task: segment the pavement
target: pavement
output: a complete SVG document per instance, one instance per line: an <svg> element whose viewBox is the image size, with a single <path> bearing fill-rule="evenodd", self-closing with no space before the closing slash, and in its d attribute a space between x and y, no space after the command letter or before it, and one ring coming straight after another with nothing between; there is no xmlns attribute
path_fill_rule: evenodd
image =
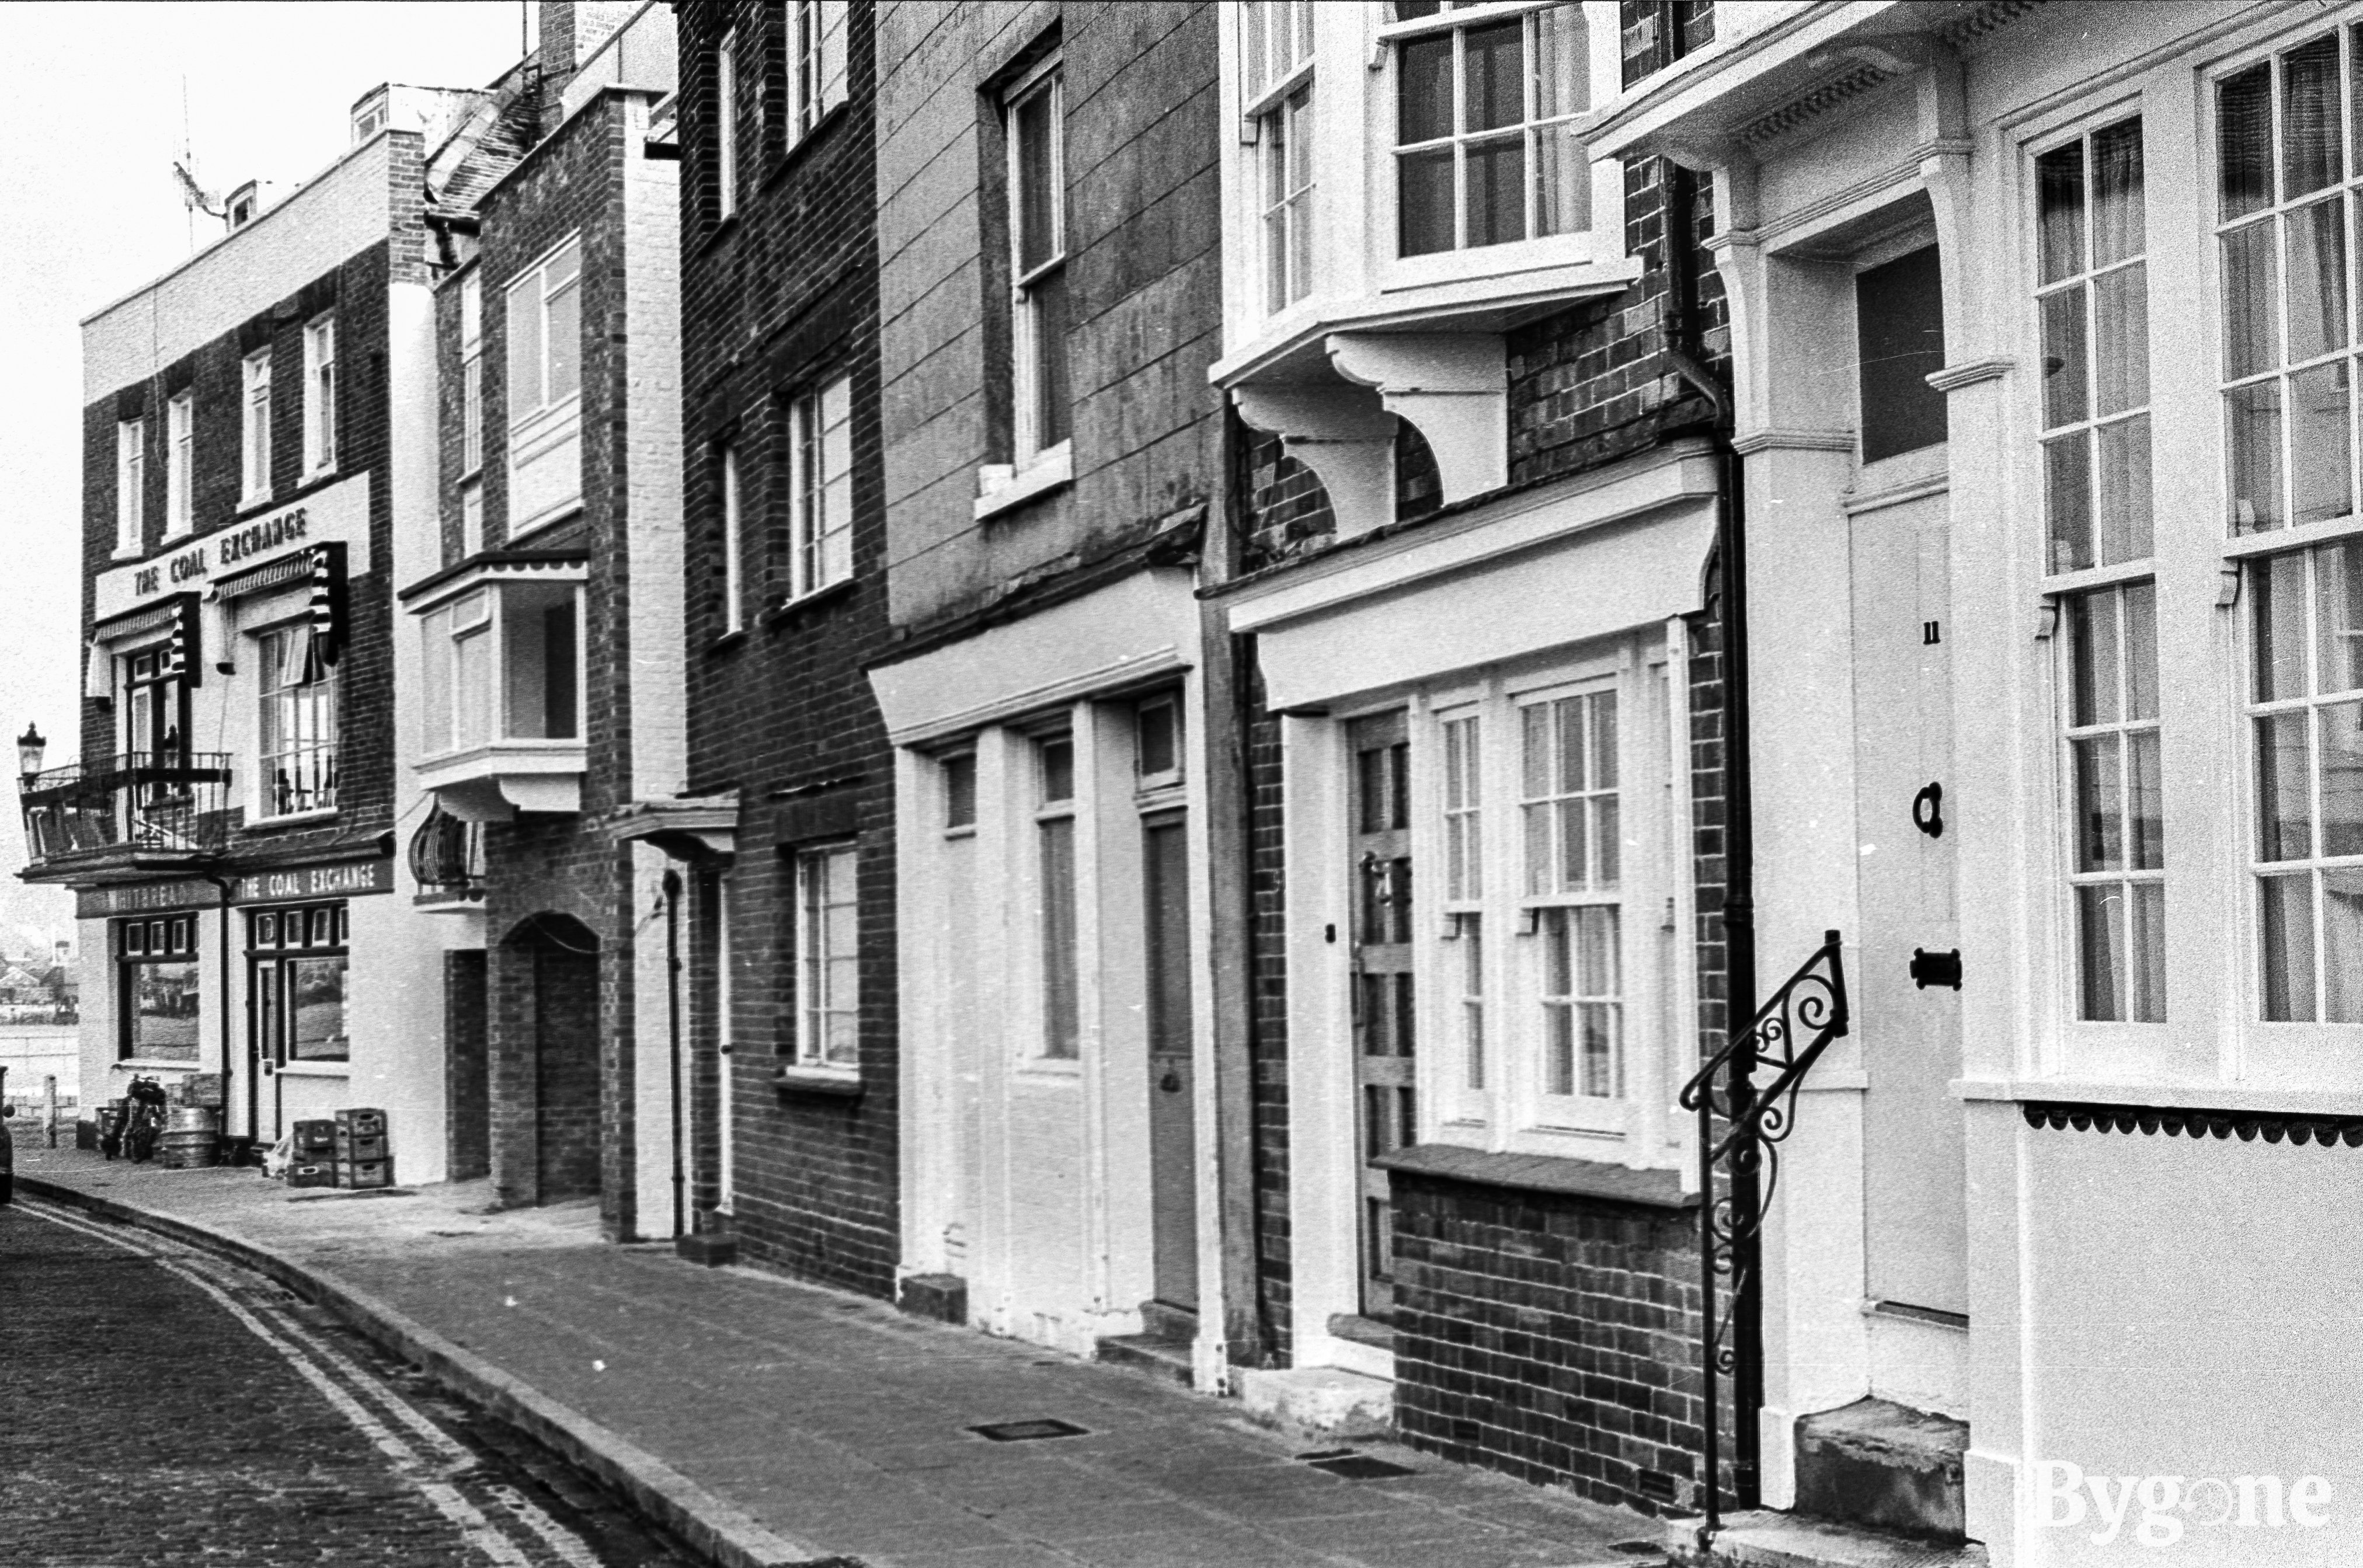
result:
<svg viewBox="0 0 2363 1568"><path fill-rule="evenodd" d="M17 1143L18 1187L226 1253L259 1269L607 1481L672 1532L731 1568L840 1564L905 1568L1584 1568L1666 1561L1659 1522L1379 1441L1344 1444L1261 1429L1235 1405L1140 1375L898 1313L888 1305L741 1266L710 1270L676 1259L669 1246L603 1243L592 1202L494 1213L482 1181L366 1195L286 1188L247 1168L169 1172ZM974 1428L1045 1420L1079 1430L997 1442ZM1314 1467L1348 1447L1368 1461L1345 1476Z"/></svg>

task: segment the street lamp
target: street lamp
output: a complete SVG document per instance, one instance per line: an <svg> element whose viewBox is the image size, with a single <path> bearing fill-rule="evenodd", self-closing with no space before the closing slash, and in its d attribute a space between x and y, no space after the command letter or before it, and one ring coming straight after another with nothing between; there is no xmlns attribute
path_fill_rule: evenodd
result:
<svg viewBox="0 0 2363 1568"><path fill-rule="evenodd" d="M25 779L29 780L41 772L47 742L35 724L28 723L28 730L17 740L20 773Z"/></svg>

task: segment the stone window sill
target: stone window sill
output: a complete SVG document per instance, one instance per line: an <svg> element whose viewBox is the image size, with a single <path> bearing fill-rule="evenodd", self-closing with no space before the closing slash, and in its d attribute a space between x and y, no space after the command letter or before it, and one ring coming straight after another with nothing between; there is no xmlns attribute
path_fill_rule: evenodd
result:
<svg viewBox="0 0 2363 1568"><path fill-rule="evenodd" d="M1039 456L1026 469L1015 470L1006 465L986 465L978 471L980 494L973 506L973 520L981 522L1013 510L1073 481L1073 450L1070 440Z"/></svg>
<svg viewBox="0 0 2363 1568"><path fill-rule="evenodd" d="M1679 1173L1670 1170L1645 1170L1561 1156L1480 1151L1448 1144L1422 1144L1393 1151L1371 1162L1374 1165L1406 1176L1603 1199L1643 1207L1680 1210L1697 1207L1698 1195L1684 1192Z"/></svg>
<svg viewBox="0 0 2363 1568"><path fill-rule="evenodd" d="M779 1068L773 1080L774 1087L782 1090L802 1094L849 1099L860 1098L863 1092L863 1084L858 1073L849 1070L790 1065Z"/></svg>

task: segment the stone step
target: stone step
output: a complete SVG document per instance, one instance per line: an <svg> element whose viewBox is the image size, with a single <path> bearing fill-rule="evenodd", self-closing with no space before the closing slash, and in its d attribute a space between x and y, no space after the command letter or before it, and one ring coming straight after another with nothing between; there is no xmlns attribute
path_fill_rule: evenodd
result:
<svg viewBox="0 0 2363 1568"><path fill-rule="evenodd" d="M1703 1553L1697 1548L1695 1518L1665 1520L1665 1545L1672 1562L1689 1568L1988 1568L1988 1552L1982 1544L1972 1542L1942 1543L1796 1514L1762 1510L1725 1516L1725 1527Z"/></svg>
<svg viewBox="0 0 2363 1568"><path fill-rule="evenodd" d="M1965 1535L1963 1457L1969 1431L1965 1422L1880 1399L1867 1397L1846 1407L1803 1418L1795 1425L1795 1512L1943 1542L1959 1542Z"/></svg>
<svg viewBox="0 0 2363 1568"><path fill-rule="evenodd" d="M1187 1387L1193 1386L1191 1342L1179 1342L1156 1334L1142 1334L1103 1337L1096 1342L1094 1359L1099 1363L1130 1368Z"/></svg>

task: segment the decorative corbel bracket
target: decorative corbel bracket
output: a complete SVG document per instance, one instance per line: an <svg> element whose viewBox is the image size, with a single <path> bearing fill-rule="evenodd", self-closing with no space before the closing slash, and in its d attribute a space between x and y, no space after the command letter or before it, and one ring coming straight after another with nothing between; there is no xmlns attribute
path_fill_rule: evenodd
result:
<svg viewBox="0 0 2363 1568"><path fill-rule="evenodd" d="M1232 389L1232 397L1243 421L1252 428L1281 436L1284 451L1316 474L1328 495L1338 537L1348 537L1392 521L1393 421L1379 397L1366 387L1331 382L1244 383Z"/></svg>
<svg viewBox="0 0 2363 1568"><path fill-rule="evenodd" d="M1325 344L1333 367L1346 380L1375 390L1385 411L1411 422L1429 446L1438 467L1443 504L1452 504L1506 484L1508 432L1506 365L1503 337L1494 333L1341 333L1329 336Z"/></svg>

